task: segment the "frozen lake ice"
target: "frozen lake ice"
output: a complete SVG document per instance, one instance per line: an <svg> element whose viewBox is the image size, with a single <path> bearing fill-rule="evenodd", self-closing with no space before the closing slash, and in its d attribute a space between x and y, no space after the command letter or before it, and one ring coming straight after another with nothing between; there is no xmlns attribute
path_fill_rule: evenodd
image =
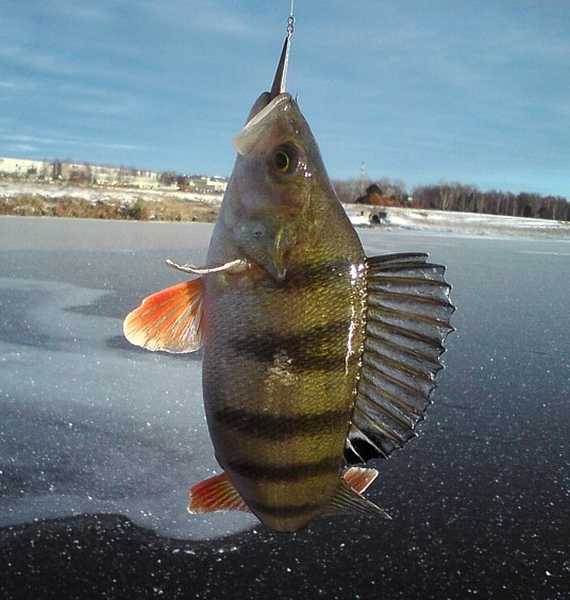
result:
<svg viewBox="0 0 570 600"><path fill-rule="evenodd" d="M247 531L262 529L253 517L242 514L187 515L186 506L187 487L217 470L204 418L200 377L200 354L180 356L150 353L130 346L121 335L122 318L145 296L184 278L164 265L164 260L202 262L212 226L199 224L169 224L1 217L0 221L0 528L33 523L41 519L103 513L120 514L164 539L231 541L247 555ZM501 581L515 581L518 563L538 586L558 585L547 573L566 574L570 533L570 409L570 319L567 306L570 295L570 242L563 240L492 239L367 229L359 231L368 254L430 250L432 261L448 264L448 280L454 285L453 300L458 306L440 385L418 439L388 461L377 463L382 475L370 493L395 517L390 525L350 516L320 522L291 540L317 540L324 553L334 540L359 540L359 569L378 570L378 551L387 584L415 568L427 589L437 583L428 576L434 569L463 570L461 581L476 585L481 579L479 562L489 565L488 585L500 590ZM295 548L285 538L260 533L281 557ZM500 557L517 557L506 566L493 562ZM334 552L329 567L340 568Z"/></svg>

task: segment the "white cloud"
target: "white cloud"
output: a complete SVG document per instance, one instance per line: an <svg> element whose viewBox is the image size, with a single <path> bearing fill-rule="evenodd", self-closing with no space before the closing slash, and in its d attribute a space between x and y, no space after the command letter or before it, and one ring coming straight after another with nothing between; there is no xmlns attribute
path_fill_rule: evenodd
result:
<svg viewBox="0 0 570 600"><path fill-rule="evenodd" d="M259 22L255 24L247 18L247 14L243 9L236 11L226 3L215 2L210 0L196 0L190 3L186 0L171 0L166 10L164 0L150 0L139 4L151 14L153 19L157 20L180 29L186 27L193 30L202 32L242 37L258 36L263 35L264 28L260 26Z"/></svg>
<svg viewBox="0 0 570 600"><path fill-rule="evenodd" d="M89 85L65 82L58 85L53 89L63 95L73 95L105 100L116 100L120 94L111 90L100 87L96 87Z"/></svg>
<svg viewBox="0 0 570 600"><path fill-rule="evenodd" d="M78 73L85 69L85 65L81 65L75 62L42 52L42 53L32 51L16 45L6 45L0 48L0 59L4 60L20 67L29 68L46 73L58 75L73 75Z"/></svg>
<svg viewBox="0 0 570 600"><path fill-rule="evenodd" d="M80 2L76 0L49 0L44 3L43 9L57 17L74 18L82 19L90 21L107 22L113 20L114 15L109 7L104 7L102 2L97 3L84 1Z"/></svg>
<svg viewBox="0 0 570 600"><path fill-rule="evenodd" d="M111 102L107 101L93 102L88 102L66 101L65 106L70 110L91 115L101 115L110 117L115 116L123 116L131 113L134 107L134 102L123 101L121 102L115 101Z"/></svg>
<svg viewBox="0 0 570 600"><path fill-rule="evenodd" d="M88 139L67 138L55 137L49 137L21 134L8 134L0 133L0 140L5 140L9 142L16 142L22 144L34 144L44 146L71 146L92 147L115 150L144 150L147 149L143 146L132 144L93 141Z"/></svg>
<svg viewBox="0 0 570 600"><path fill-rule="evenodd" d="M570 60L570 40L566 37L558 37L555 32L551 32L528 24L511 23L509 27L498 32L496 36L490 38L486 45L480 49L482 56L488 59L505 61L513 57L521 57L552 61L558 61L566 63Z"/></svg>
<svg viewBox="0 0 570 600"><path fill-rule="evenodd" d="M31 82L25 81L20 81L0 80L0 90L16 92L28 91L35 88L35 84Z"/></svg>
<svg viewBox="0 0 570 600"><path fill-rule="evenodd" d="M16 144L7 146L8 151L19 152L34 152L39 150L40 149L36 147L31 145L25 144Z"/></svg>

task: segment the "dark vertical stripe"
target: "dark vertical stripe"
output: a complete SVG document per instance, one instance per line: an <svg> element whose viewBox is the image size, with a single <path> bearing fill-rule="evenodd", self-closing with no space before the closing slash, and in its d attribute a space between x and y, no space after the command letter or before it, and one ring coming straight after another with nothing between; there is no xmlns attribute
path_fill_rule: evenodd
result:
<svg viewBox="0 0 570 600"><path fill-rule="evenodd" d="M214 417L218 422L226 426L254 437L270 440L281 440L296 436L311 435L334 432L347 427L352 409L350 406L350 410L332 410L321 413L283 416L249 412L239 408L225 408L215 412Z"/></svg>
<svg viewBox="0 0 570 600"><path fill-rule="evenodd" d="M260 362L273 363L280 352L288 361L287 369L292 372L315 371L337 371L345 369L346 353L346 339L352 322L349 318L322 325L314 326L301 333L286 336L271 332L261 334L230 338L228 344L239 354L244 354ZM336 349L331 353L331 348Z"/></svg>
<svg viewBox="0 0 570 600"><path fill-rule="evenodd" d="M269 464L262 464L251 461L227 461L226 466L240 475L256 480L260 480L272 482L291 482L301 480L319 475L328 475L340 472L341 463L342 463L341 457L328 457L318 461L306 463L294 463L273 465Z"/></svg>
<svg viewBox="0 0 570 600"><path fill-rule="evenodd" d="M318 503L306 503L298 505L278 505L280 506L269 505L264 503L252 501L247 505L250 505L252 509L263 514L269 515L274 517L289 518L304 516L319 510L322 510L323 505Z"/></svg>

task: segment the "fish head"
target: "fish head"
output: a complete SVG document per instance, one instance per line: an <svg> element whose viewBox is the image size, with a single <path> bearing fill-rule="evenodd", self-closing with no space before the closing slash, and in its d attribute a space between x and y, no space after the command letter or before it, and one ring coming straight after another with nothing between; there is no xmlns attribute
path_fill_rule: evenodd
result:
<svg viewBox="0 0 570 600"><path fill-rule="evenodd" d="M284 280L293 254L314 240L324 220L320 218L327 205L338 202L325 170L317 144L296 100L286 92L275 95L265 92L256 101L245 125L234 140L238 154L222 210L221 217L237 248L252 262L262 268L277 281Z"/></svg>

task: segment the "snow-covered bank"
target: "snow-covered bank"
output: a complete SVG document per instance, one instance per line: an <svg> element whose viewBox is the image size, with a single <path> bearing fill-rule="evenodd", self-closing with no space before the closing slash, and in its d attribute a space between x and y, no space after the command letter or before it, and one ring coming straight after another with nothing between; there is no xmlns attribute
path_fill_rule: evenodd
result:
<svg viewBox="0 0 570 600"><path fill-rule="evenodd" d="M375 225L386 227L421 231L450 232L465 235L490 236L516 236L570 238L570 222L471 213L372 206L357 204L343 205L354 226L368 226ZM119 205L128 207L133 205L139 200L150 202L158 202L170 200L181 202L189 209L193 206L197 210L190 216L196 220L204 220L203 211L207 209L209 214L207 221L215 220L223 196L182 192L175 189L145 190L134 188L88 187L58 184L15 182L0 181L0 201L24 197L43 199L53 203L58 200L71 199L81 200L93 205L100 203ZM191 220L188 214L184 213L179 219ZM81 214L68 216L90 216ZM23 211L16 214L28 214ZM30 214L38 214L32 210Z"/></svg>
<svg viewBox="0 0 570 600"><path fill-rule="evenodd" d="M47 199L72 198L84 200L91 203L104 202L115 202L127 204L134 204L137 200L156 201L163 199L172 199L203 203L214 206L221 203L222 196L218 194L201 194L190 192L182 192L175 189L151 190L122 187L90 187L62 184L18 182L0 182L0 200L22 195L27 195Z"/></svg>
<svg viewBox="0 0 570 600"><path fill-rule="evenodd" d="M472 213L385 207L358 205L344 205L345 209L354 226L368 226L375 224L385 227L406 229L422 231L433 231L450 232L468 235L495 236L511 236L570 237L570 222L565 222L550 220Z"/></svg>

